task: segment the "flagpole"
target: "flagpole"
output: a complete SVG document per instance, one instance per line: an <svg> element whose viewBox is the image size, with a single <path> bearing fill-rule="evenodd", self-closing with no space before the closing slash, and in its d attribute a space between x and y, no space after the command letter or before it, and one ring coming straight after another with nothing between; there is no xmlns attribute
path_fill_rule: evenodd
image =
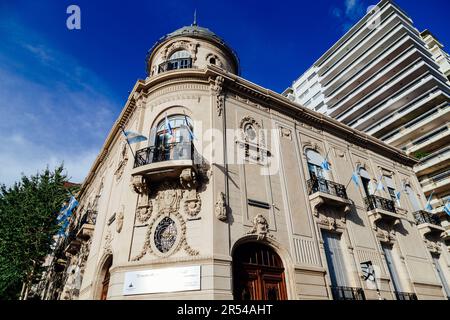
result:
<svg viewBox="0 0 450 320"><path fill-rule="evenodd" d="M124 134L126 141L129 147L134 159L134 162L136 162L136 158L131 146L125 133L123 126L120 126L120 130L121 129L123 134Z"/></svg>

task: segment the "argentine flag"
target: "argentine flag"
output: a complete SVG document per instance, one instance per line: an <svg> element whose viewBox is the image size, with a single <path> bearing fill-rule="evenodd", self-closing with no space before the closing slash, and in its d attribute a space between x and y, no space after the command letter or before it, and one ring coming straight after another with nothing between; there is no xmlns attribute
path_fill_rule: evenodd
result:
<svg viewBox="0 0 450 320"><path fill-rule="evenodd" d="M327 159L324 159L324 160L321 165L322 168L327 171L330 171L329 161L328 163Z"/></svg>
<svg viewBox="0 0 450 320"><path fill-rule="evenodd" d="M165 116L165 125L168 132L172 137L173 135L173 131L169 121L167 117L167 113Z"/></svg>
<svg viewBox="0 0 450 320"><path fill-rule="evenodd" d="M197 140L194 134L189 126L188 120L186 115L184 115L186 126L190 136L191 140L195 140L193 139Z"/></svg>
<svg viewBox="0 0 450 320"><path fill-rule="evenodd" d="M447 199L447 201L445 205L444 206L444 212L448 214L450 217L450 200Z"/></svg>
<svg viewBox="0 0 450 320"><path fill-rule="evenodd" d="M353 172L352 176L352 180L356 186L357 187L359 187L359 176L356 170L355 172Z"/></svg>
<svg viewBox="0 0 450 320"><path fill-rule="evenodd" d="M147 137L144 136L138 133L131 131L123 131L124 134L129 144L137 143L143 141L147 140Z"/></svg>
<svg viewBox="0 0 450 320"><path fill-rule="evenodd" d="M433 207L431 205L431 200L434 193L434 191L433 191L428 199L427 203L425 208L426 208L427 211L432 211L433 209Z"/></svg>
<svg viewBox="0 0 450 320"><path fill-rule="evenodd" d="M379 181L377 185L377 190L380 191L384 190L384 186L382 180L382 176L380 176Z"/></svg>

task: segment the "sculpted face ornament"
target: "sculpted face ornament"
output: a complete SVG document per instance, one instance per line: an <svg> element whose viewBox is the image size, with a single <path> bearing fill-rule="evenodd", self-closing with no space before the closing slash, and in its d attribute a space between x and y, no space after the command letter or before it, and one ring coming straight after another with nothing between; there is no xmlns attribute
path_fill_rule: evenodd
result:
<svg viewBox="0 0 450 320"><path fill-rule="evenodd" d="M223 192L219 192L217 196L217 198L215 206L215 214L218 219L222 221L226 221L227 217L225 199L225 195Z"/></svg>
<svg viewBox="0 0 450 320"><path fill-rule="evenodd" d="M259 214L253 218L253 228L247 233L250 234L256 234L257 236L257 240L262 240L266 239L267 236L272 237L274 236L270 235L269 234L269 226L267 220L263 215Z"/></svg>

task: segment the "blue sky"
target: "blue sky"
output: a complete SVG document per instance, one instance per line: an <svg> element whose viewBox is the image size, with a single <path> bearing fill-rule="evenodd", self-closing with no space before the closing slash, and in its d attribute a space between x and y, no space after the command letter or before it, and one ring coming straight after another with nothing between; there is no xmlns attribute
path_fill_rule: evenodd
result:
<svg viewBox="0 0 450 320"><path fill-rule="evenodd" d="M163 35L192 22L193 10L197 8L199 25L209 28L225 39L240 56L242 77L280 93L331 46L349 27L363 16L368 6L376 4L376 1L356 0L304 1L206 1L202 0L170 1L70 1L54 0L50 1L0 0L0 133L0 182L9 185L20 178L21 173L32 174L48 165L52 168L63 160L73 181L81 183L99 151L110 128L120 112L136 80L145 77L145 57L148 49ZM450 46L450 30L448 20L449 0L428 0L425 5L420 1L397 0L398 4L410 15L419 30L430 29L444 45ZM81 30L67 30L66 25L66 7L76 3L81 9Z"/></svg>

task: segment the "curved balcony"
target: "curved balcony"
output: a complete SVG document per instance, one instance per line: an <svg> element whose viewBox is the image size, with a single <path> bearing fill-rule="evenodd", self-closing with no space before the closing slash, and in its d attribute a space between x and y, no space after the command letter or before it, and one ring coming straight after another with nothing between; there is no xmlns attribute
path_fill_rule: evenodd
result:
<svg viewBox="0 0 450 320"><path fill-rule="evenodd" d="M137 151L135 157L134 169L132 171L132 176L136 176L140 175L145 176L151 176L152 180L170 177L178 177L184 169L195 169L194 162L194 146L192 142L177 142L175 143L167 144L160 146L152 146Z"/></svg>
<svg viewBox="0 0 450 320"><path fill-rule="evenodd" d="M365 205L368 212L369 218L375 223L379 221L383 221L385 222L392 223L395 225L400 223L400 218L402 217L396 209L395 204L393 200L388 199L374 195L370 195L370 196L364 199Z"/></svg>
<svg viewBox="0 0 450 320"><path fill-rule="evenodd" d="M430 214L429 212L421 210L422 211L418 211L413 214L419 230L423 235L432 233L439 234L439 235L445 232L445 230L440 224L440 220L438 216L436 215Z"/></svg>
<svg viewBox="0 0 450 320"><path fill-rule="evenodd" d="M317 215L319 214L318 210L320 206L325 205L338 208L343 208L344 218L347 213L351 212L350 211L352 202L348 198L345 186L322 178L317 177L313 174L312 177L307 183L309 198L312 204L314 210L314 214Z"/></svg>
<svg viewBox="0 0 450 320"><path fill-rule="evenodd" d="M163 63L158 66L158 73L160 73L173 70L181 69L192 68L192 58L179 58L177 59L172 59L167 61Z"/></svg>

